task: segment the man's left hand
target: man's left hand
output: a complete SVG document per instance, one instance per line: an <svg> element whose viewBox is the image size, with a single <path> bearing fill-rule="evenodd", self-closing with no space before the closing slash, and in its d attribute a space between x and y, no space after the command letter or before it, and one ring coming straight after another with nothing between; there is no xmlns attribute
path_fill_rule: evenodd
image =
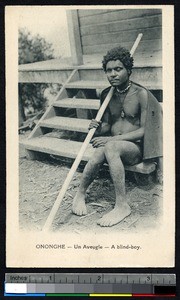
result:
<svg viewBox="0 0 180 300"><path fill-rule="evenodd" d="M102 147L106 145L105 144L111 140L111 137L96 137L91 140L91 141L94 148Z"/></svg>

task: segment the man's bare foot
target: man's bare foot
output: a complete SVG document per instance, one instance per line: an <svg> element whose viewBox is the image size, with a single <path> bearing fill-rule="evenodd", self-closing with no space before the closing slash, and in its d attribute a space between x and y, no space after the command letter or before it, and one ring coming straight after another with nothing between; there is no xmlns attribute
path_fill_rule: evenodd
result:
<svg viewBox="0 0 180 300"><path fill-rule="evenodd" d="M120 207L115 206L115 208L111 211L102 217L97 223L99 225L104 227L107 226L112 226L120 222L129 215L130 215L131 211L131 210L128 204L122 204L122 206Z"/></svg>
<svg viewBox="0 0 180 300"><path fill-rule="evenodd" d="M80 216L88 214L87 213L87 209L85 203L85 195L81 194L82 193L77 193L73 201L72 210L73 213Z"/></svg>

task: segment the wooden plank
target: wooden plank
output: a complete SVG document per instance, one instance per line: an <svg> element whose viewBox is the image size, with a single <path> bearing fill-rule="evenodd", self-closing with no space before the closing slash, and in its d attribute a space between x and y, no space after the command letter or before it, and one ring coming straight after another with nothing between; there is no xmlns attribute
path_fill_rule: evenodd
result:
<svg viewBox="0 0 180 300"><path fill-rule="evenodd" d="M79 22L78 17L77 10L67 10L67 18L68 24L69 36L71 48L71 53L72 61L73 65L82 65L83 63L83 57L81 43L79 28Z"/></svg>
<svg viewBox="0 0 180 300"><path fill-rule="evenodd" d="M66 82L66 81L71 73L72 73L72 70L54 70L40 71L36 70L34 71L30 71L26 70L28 71L19 71L19 82L24 83L29 83L27 82L36 83L62 83Z"/></svg>
<svg viewBox="0 0 180 300"><path fill-rule="evenodd" d="M158 82L161 83L162 81L162 69L161 65L160 67L156 66L158 67L139 67L133 68L131 78L138 82L144 83L145 84L154 82ZM90 70L81 70L79 71L80 75L80 78L84 81L88 80L89 81L104 81L108 83L106 74L101 70L92 69Z"/></svg>
<svg viewBox="0 0 180 300"><path fill-rule="evenodd" d="M35 63L22 64L18 66L19 71L38 71L55 70L65 70L72 69L72 62L71 57L66 57L64 58L60 58L52 59L44 61L34 62Z"/></svg>
<svg viewBox="0 0 180 300"><path fill-rule="evenodd" d="M162 51L160 50L156 51L149 49L148 48L145 52L141 52L137 51L134 55L134 69L137 67L142 67L140 68L149 67L162 67ZM81 77L81 73L83 70L83 72L91 70L97 70L98 73L101 69L102 71L102 60L104 55L105 55L104 51L101 53L83 55L85 64L82 66L78 67L79 72L80 74L80 78L84 79Z"/></svg>
<svg viewBox="0 0 180 300"><path fill-rule="evenodd" d="M130 78L131 80L136 82L142 85L151 90L156 89L162 89L162 68L136 68L135 71L134 69Z"/></svg>
<svg viewBox="0 0 180 300"><path fill-rule="evenodd" d="M104 89L111 85L107 82L109 81L94 81L82 80L80 81L73 82L69 83L66 87L68 88L81 89ZM146 87L147 89L152 90L156 90L162 89L162 84L157 81L154 81L154 77L153 79L151 75L148 83L146 80L144 81L143 75L141 81L138 81L138 83Z"/></svg>
<svg viewBox="0 0 180 300"><path fill-rule="evenodd" d="M118 10L106 9L78 9L78 13L79 17L84 17L98 15L113 11L120 11L117 9Z"/></svg>
<svg viewBox="0 0 180 300"><path fill-rule="evenodd" d="M131 166L126 166L125 169L129 171L145 174L149 174L153 172L154 170L155 172L156 167L155 163L151 162L141 162L141 163Z"/></svg>
<svg viewBox="0 0 180 300"><path fill-rule="evenodd" d="M140 30L136 29L134 30L122 31L120 30L119 32L115 33L108 33L98 34L83 36L82 39L82 45L85 46L97 45L114 43L114 41L121 44L132 41L133 42L137 36ZM161 27L158 27L154 28L142 29L141 32L143 35L143 41L148 40L158 39L162 39L162 29Z"/></svg>
<svg viewBox="0 0 180 300"><path fill-rule="evenodd" d="M100 101L95 99L89 99L85 100L80 98L66 98L68 99L64 99L54 102L53 105L55 107L71 108L75 108L88 109L98 110L100 106Z"/></svg>
<svg viewBox="0 0 180 300"><path fill-rule="evenodd" d="M128 20L120 20L115 22L103 24L100 24L85 26L80 27L81 36L87 35L91 35L104 33L117 32L124 30L152 28L155 27L162 26L162 17L163 16L159 15L148 16L143 18L139 18Z"/></svg>
<svg viewBox="0 0 180 300"><path fill-rule="evenodd" d="M134 70L138 67L144 68L149 67L162 67L162 50L156 51L150 49L146 49L148 50L144 52L141 52L137 51L134 55ZM104 54L105 56L104 50L103 53L99 53L88 55L84 55L84 58L85 64L83 67L79 67L78 71L79 69L80 78L83 79L86 72L93 70L98 73L103 70L102 69L102 61ZM103 76L103 73L101 73L101 76Z"/></svg>
<svg viewBox="0 0 180 300"><path fill-rule="evenodd" d="M85 132L87 133L90 122L90 120L73 118L63 117L59 117L57 116L52 118L44 120L39 122L39 125L40 127L51 128L59 129L72 131Z"/></svg>
<svg viewBox="0 0 180 300"><path fill-rule="evenodd" d="M42 136L40 137L28 140L21 142L25 147L26 149L31 150L42 152L50 154L57 155L75 159L78 154L83 143L79 142L73 141L48 137ZM92 154L93 154L94 150L90 144L84 155L82 160L87 161Z"/></svg>
<svg viewBox="0 0 180 300"><path fill-rule="evenodd" d="M133 19L136 18L145 17L147 16L161 14L162 10L160 9L123 9L125 10L114 11L108 12L104 14L101 14L99 18L97 15L82 17L79 18L80 26L81 26L106 23L113 22L121 20Z"/></svg>
<svg viewBox="0 0 180 300"><path fill-rule="evenodd" d="M136 69L136 67L142 67L140 68L151 67L162 67L162 50L155 51L151 49L147 49L147 51L143 52L141 52L137 51L133 57L134 57L134 69Z"/></svg>
<svg viewBox="0 0 180 300"><path fill-rule="evenodd" d="M120 45L120 43L117 43L115 42L113 43L101 45L83 46L83 54L89 54L104 53L104 54L109 50ZM153 51L158 51L162 49L162 40L160 39L152 39L154 40L143 41L143 39L139 45L138 51L141 53L148 51L149 53L149 47L153 53ZM133 42L126 42L122 44L122 46L130 50Z"/></svg>
<svg viewBox="0 0 180 300"><path fill-rule="evenodd" d="M102 69L102 65L101 68L101 69L82 70L79 70L79 72L81 80L96 81L96 80L99 81L103 81L107 82L108 85L107 77L105 73ZM102 57L101 60L102 62Z"/></svg>
<svg viewBox="0 0 180 300"><path fill-rule="evenodd" d="M71 82L66 85L67 88L84 89L92 89L105 88L109 86L109 85L108 81L97 81L89 80L91 81L85 80L80 80L82 81L77 81Z"/></svg>

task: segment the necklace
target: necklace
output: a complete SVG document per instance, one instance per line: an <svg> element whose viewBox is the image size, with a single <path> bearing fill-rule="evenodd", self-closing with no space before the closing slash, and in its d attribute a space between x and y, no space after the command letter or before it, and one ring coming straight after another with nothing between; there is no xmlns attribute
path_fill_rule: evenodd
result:
<svg viewBox="0 0 180 300"><path fill-rule="evenodd" d="M121 94L126 93L128 91L132 84L130 80L129 83L127 87L123 90L118 90L120 89L116 88L117 92Z"/></svg>
<svg viewBox="0 0 180 300"><path fill-rule="evenodd" d="M119 94L123 94L128 91L129 91L130 88L132 84L131 81L130 81L128 86L123 90L119 90L117 87L116 89ZM125 114L123 106L124 102L126 98L127 94L126 94L123 101L122 102L121 119L122 118L126 117L125 116Z"/></svg>

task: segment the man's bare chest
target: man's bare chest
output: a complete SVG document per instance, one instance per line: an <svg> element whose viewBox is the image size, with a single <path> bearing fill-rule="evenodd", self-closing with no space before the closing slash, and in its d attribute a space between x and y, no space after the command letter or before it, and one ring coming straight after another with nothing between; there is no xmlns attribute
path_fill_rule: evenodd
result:
<svg viewBox="0 0 180 300"><path fill-rule="evenodd" d="M109 105L109 110L112 120L116 121L114 120L121 118L119 117L130 118L135 118L140 117L140 107L139 102L137 97L125 96L124 95L120 97L116 96L112 99Z"/></svg>

